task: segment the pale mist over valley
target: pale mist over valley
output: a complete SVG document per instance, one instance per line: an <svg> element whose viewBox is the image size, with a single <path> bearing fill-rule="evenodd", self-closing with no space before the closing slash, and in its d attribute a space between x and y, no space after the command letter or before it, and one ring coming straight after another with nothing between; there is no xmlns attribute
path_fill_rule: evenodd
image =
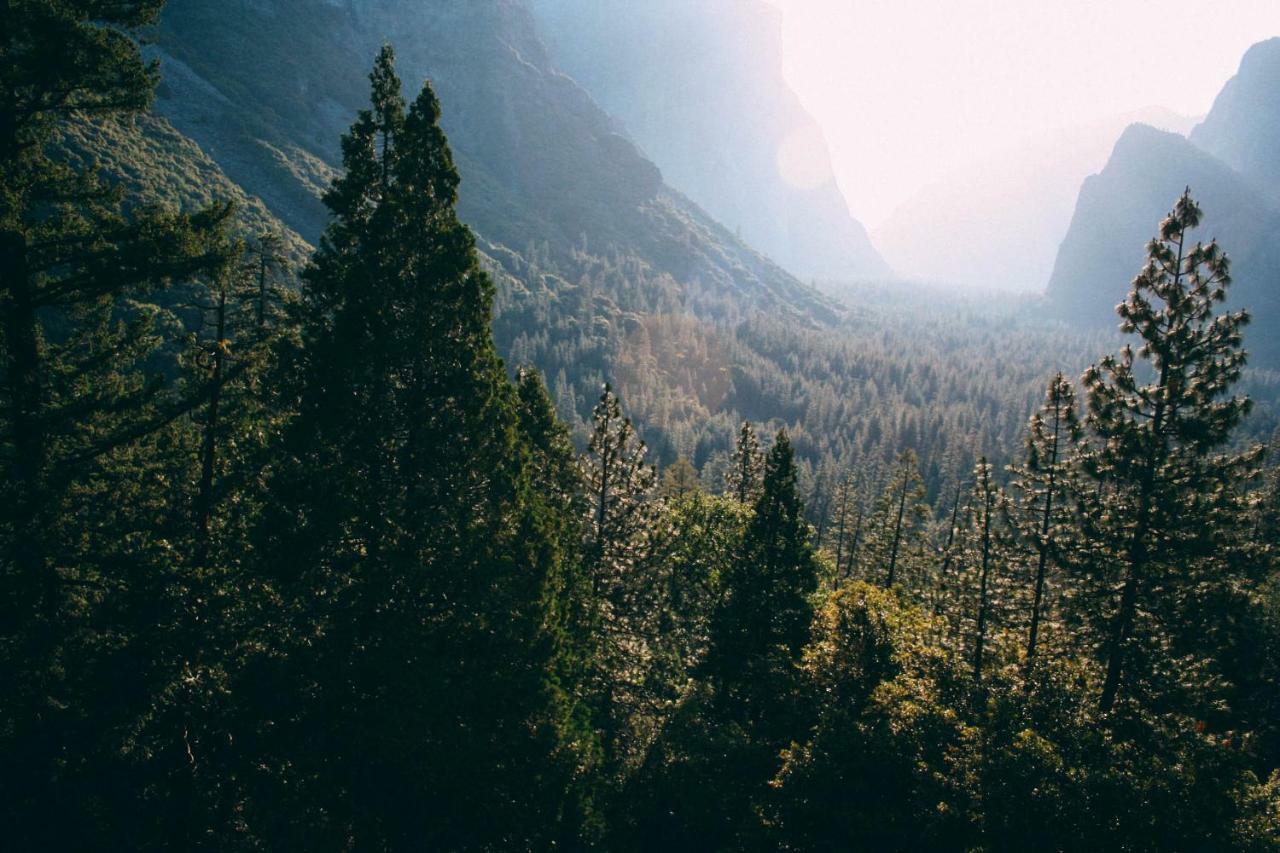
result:
<svg viewBox="0 0 1280 853"><path fill-rule="evenodd" d="M1273 0L898 0L15 0L0 7L0 831L4 850L363 851L1170 851L1280 853L1280 5Z"/></svg>

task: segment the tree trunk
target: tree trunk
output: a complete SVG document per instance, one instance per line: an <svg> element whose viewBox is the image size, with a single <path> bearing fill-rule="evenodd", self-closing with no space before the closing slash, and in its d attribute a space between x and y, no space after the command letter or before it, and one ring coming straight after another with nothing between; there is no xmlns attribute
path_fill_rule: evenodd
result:
<svg viewBox="0 0 1280 853"><path fill-rule="evenodd" d="M892 588L895 579L897 558L901 539L902 525L908 488L908 478L904 472L899 505L895 525L893 541L891 546L890 563L885 588Z"/></svg>
<svg viewBox="0 0 1280 853"><path fill-rule="evenodd" d="M1040 538L1037 544L1038 555L1033 604L1026 657L1026 673L1030 674L1037 649L1040 622L1047 565L1048 545L1047 537L1051 526L1052 512L1056 485L1057 463L1059 454L1061 415L1060 401L1055 400L1053 440L1050 453L1050 470L1040 531Z"/></svg>
<svg viewBox="0 0 1280 853"><path fill-rule="evenodd" d="M991 533L990 529L992 509L990 496L988 496L984 508L981 574L980 575L979 604L974 659L974 681L981 681L983 663L988 604L988 583L990 564L990 555Z"/></svg>
<svg viewBox="0 0 1280 853"><path fill-rule="evenodd" d="M203 566L207 563L213 505L213 491L216 466L220 400L223 387L226 355L225 348L226 322L226 289L219 290L213 368L208 409L203 438L202 469L199 496L198 526L199 546L198 564Z"/></svg>
<svg viewBox="0 0 1280 853"><path fill-rule="evenodd" d="M57 606L57 574L48 569L48 553L42 516L47 499L45 478L48 464L45 428L41 422L44 414L44 393L41 377L41 356L35 294L27 271L25 238L15 231L0 232L0 264L8 294L0 306L3 310L6 347L6 368L14 458L10 474L16 493L12 512L14 536L10 556L24 590L15 600L22 612L15 615L22 619L32 614L26 611L26 603L34 604L34 612L50 616Z"/></svg>

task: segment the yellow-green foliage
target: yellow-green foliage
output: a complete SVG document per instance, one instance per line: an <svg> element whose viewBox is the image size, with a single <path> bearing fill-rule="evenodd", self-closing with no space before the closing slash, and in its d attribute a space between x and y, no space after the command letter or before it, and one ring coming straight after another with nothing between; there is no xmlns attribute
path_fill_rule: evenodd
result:
<svg viewBox="0 0 1280 853"><path fill-rule="evenodd" d="M301 237L278 220L257 197L251 196L225 175L220 167L195 143L176 130L166 119L151 115L77 118L60 125L53 145L61 157L77 169L95 169L111 183L120 184L130 204L155 204L190 211L229 201L235 204L235 233L251 240L265 233L279 236L287 258L296 269L309 257L312 248Z"/></svg>

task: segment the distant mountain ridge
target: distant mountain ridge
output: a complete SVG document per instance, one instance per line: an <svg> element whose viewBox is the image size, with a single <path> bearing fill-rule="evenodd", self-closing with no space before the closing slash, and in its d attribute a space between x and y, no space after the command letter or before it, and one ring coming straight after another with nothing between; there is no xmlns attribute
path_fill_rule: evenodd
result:
<svg viewBox="0 0 1280 853"><path fill-rule="evenodd" d="M1194 144L1215 156L1254 182L1280 206L1280 36L1254 45L1244 56L1238 74L1225 85L1205 120L1192 131L1190 138Z"/></svg>
<svg viewBox="0 0 1280 853"><path fill-rule="evenodd" d="M1230 291L1230 306L1250 309L1255 321L1246 331L1246 345L1258 365L1280 368L1280 183L1280 145L1276 145L1280 103L1280 38L1256 45L1246 55L1238 75L1227 84L1204 121L1186 138L1138 124L1128 128L1120 137L1105 168L1083 183L1071 224L1060 248L1046 294L1057 314L1074 322L1097 325L1118 323L1113 310L1142 266L1144 247L1180 193L1188 186L1206 215L1194 238L1205 242L1216 238L1231 258L1234 284Z"/></svg>
<svg viewBox="0 0 1280 853"><path fill-rule="evenodd" d="M835 180L826 139L783 78L781 21L777 9L759 0L533 0L533 7L558 63L610 111L670 180L725 225L793 273L806 278L886 277L890 269L874 248L864 227L851 216L846 200Z"/></svg>
<svg viewBox="0 0 1280 853"><path fill-rule="evenodd" d="M1160 108L1150 108L1048 133L1020 142L918 192L872 233L874 242L897 273L908 279L979 289L1018 292L1042 292L1052 273L1057 252L1069 224L1083 179L1103 168L1119 134L1131 123L1142 122L1170 132L1188 133L1195 120Z"/></svg>
<svg viewBox="0 0 1280 853"><path fill-rule="evenodd" d="M154 53L161 59L165 78L156 109L201 146L226 172L307 239L316 240L327 218L319 197L338 165L338 139L367 99L367 70L384 41L396 46L400 73L411 93L429 76L444 105L444 124L463 175L459 213L488 242L519 252L544 243L553 258L571 267L575 252L631 254L683 285L690 307L723 298L810 319L833 318L839 309L751 249L664 182L660 172L572 79L558 72L538 36L527 4L516 0L170 0L156 34Z"/></svg>

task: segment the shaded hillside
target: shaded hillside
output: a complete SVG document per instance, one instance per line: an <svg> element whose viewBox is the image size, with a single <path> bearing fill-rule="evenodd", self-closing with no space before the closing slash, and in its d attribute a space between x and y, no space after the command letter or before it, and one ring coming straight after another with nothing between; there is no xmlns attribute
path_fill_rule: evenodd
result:
<svg viewBox="0 0 1280 853"><path fill-rule="evenodd" d="M728 227L793 272L804 277L843 278L886 275L889 270L870 243L864 228L852 218L845 199L835 181L823 133L782 77L781 25L776 10L759 0L717 0L695 3L684 0L534 0L535 9L558 62L614 115L676 185Z"/></svg>
<svg viewBox="0 0 1280 853"><path fill-rule="evenodd" d="M1274 238L1280 231L1280 216L1243 176L1183 138L1138 124L1125 130L1103 172L1085 180L1070 228L1061 246L1047 293L1062 315L1077 322L1115 324L1114 308L1143 264L1143 245L1156 233L1159 223L1187 185L1206 213L1196 237L1205 241L1216 237L1233 260L1232 271L1236 284L1231 293L1232 305L1251 308L1256 321L1246 333L1246 344L1258 361L1274 366L1280 359L1275 333L1280 321L1280 246Z"/></svg>
<svg viewBox="0 0 1280 853"><path fill-rule="evenodd" d="M411 91L430 76L444 104L444 121L463 177L460 213L487 240L526 255L541 243L569 279L577 277L580 257L634 256L655 276L667 274L680 283L685 306L706 315L725 311L720 302L784 312L808 321L834 319L833 306L753 251L664 184L657 168L613 128L611 120L574 82L554 69L524 3L513 0L230 0L175 0L167 8L156 38L166 77L158 109L201 145L233 177L310 240L317 237L325 218L317 197L337 164L339 136L366 99L366 71L376 50L387 40L397 47L400 73Z"/></svg>
<svg viewBox="0 0 1280 853"><path fill-rule="evenodd" d="M235 204L234 234L252 240L269 233L281 240L284 252L293 266L301 265L311 253L311 246L267 209L261 200L249 195L194 143L162 118L152 115L72 121L57 128L56 144L62 158L79 169L96 168L110 181L122 185L131 201L164 205L188 211L227 201Z"/></svg>
<svg viewBox="0 0 1280 853"><path fill-rule="evenodd" d="M1280 37L1254 45L1244 56L1238 74L1225 85L1207 118L1191 133L1191 141L1247 177L1259 191L1266 193L1275 205L1280 205Z"/></svg>

